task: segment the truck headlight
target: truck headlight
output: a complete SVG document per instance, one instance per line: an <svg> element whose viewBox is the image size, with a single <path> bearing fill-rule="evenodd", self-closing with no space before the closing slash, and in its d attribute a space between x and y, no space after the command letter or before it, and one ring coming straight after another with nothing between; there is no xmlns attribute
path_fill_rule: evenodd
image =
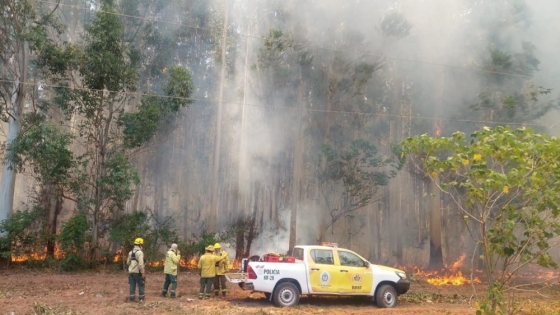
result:
<svg viewBox="0 0 560 315"><path fill-rule="evenodd" d="M406 273L402 272L395 272L397 276L401 279L403 279L403 280L407 278L406 275Z"/></svg>

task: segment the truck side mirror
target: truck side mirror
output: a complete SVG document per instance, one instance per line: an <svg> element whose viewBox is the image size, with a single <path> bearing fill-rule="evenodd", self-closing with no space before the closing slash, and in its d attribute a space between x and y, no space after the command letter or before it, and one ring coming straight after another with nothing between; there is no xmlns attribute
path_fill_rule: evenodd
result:
<svg viewBox="0 0 560 315"><path fill-rule="evenodd" d="M367 267L365 268L369 267L370 263L366 261L363 261L363 267Z"/></svg>

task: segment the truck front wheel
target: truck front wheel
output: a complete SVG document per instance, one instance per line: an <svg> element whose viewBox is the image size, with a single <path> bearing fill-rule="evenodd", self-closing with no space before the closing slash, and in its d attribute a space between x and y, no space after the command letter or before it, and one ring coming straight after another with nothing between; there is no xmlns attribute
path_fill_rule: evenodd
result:
<svg viewBox="0 0 560 315"><path fill-rule="evenodd" d="M273 295L273 299L274 303L277 307L288 307L296 305L299 301L300 297L300 293L297 287L293 283L285 282L278 285L274 291Z"/></svg>
<svg viewBox="0 0 560 315"><path fill-rule="evenodd" d="M377 291L376 296L376 302L379 308L391 308L396 306L397 304L397 293L395 289L392 285L385 284L380 287Z"/></svg>

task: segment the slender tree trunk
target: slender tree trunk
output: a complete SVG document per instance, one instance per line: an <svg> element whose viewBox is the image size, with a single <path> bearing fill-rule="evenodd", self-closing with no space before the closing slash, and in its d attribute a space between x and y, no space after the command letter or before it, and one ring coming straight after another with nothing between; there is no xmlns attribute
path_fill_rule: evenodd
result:
<svg viewBox="0 0 560 315"><path fill-rule="evenodd" d="M303 169L303 148L304 146L303 141L302 126L304 102L303 93L304 95L305 85L301 78L298 93L298 104L300 110L297 119L297 125L295 129L294 140L295 145L294 147L293 158L292 189L292 198L290 218L289 251L291 251L296 244L297 238L297 220L301 191L301 181Z"/></svg>
<svg viewBox="0 0 560 315"><path fill-rule="evenodd" d="M444 267L443 261L442 244L442 232L441 228L442 226L441 222L442 218L441 201L441 193L436 185L440 181L436 178L436 183L430 181L429 188L429 194L428 198L430 199L429 205L430 213L430 252L429 269L440 269Z"/></svg>
<svg viewBox="0 0 560 315"><path fill-rule="evenodd" d="M429 204L430 218L430 252L429 269L439 269L444 267L442 245L442 215L441 192L436 183L440 184L437 177L434 182L430 181L429 186L430 200ZM437 98L435 101L435 111L434 115L437 116L440 114L443 103L443 98L445 87L445 69L441 68L440 77L437 94ZM438 120L434 120L433 129L436 137L441 136L441 125Z"/></svg>
<svg viewBox="0 0 560 315"><path fill-rule="evenodd" d="M8 109L9 116L8 119L8 132L6 140L6 145L8 145L17 138L21 129L21 118L23 113L23 109L25 104L26 92L25 82L27 81L28 53L28 47L24 42L20 42L19 47L19 74L18 83L14 85L14 90L10 101L11 103ZM15 189L16 173L8 164L4 163L2 173L2 180L0 190L0 222L6 219L12 213Z"/></svg>
<svg viewBox="0 0 560 315"><path fill-rule="evenodd" d="M210 209L209 232L216 232L216 221L218 221L220 204L218 183L219 179L220 160L221 138L223 95L226 67L226 57L227 37L229 1L225 0L225 10L222 37L221 66L221 71L219 89L217 114L216 115L216 130L214 148L212 183L212 195Z"/></svg>
<svg viewBox="0 0 560 315"><path fill-rule="evenodd" d="M48 227L49 237L47 243L47 256L55 257L54 256L56 245L55 237L57 233L57 228L58 218L62 210L63 203L62 192L58 188L53 191L51 190L48 197L49 201L49 205L51 214L49 216ZM50 199L55 198L54 205L51 205Z"/></svg>

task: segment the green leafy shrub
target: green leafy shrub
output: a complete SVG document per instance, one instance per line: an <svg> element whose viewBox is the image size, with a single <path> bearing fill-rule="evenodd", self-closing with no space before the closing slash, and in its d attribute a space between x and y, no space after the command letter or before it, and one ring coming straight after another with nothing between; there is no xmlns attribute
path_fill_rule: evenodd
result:
<svg viewBox="0 0 560 315"><path fill-rule="evenodd" d="M47 235L44 228L45 224L43 212L38 208L32 208L14 212L9 218L0 222L0 232L5 233L6 237L0 237L0 254L2 258L10 260L11 255L18 256L25 255L29 256L34 253L44 253Z"/></svg>
<svg viewBox="0 0 560 315"><path fill-rule="evenodd" d="M89 225L85 213L79 213L63 224L63 226L58 237L58 241L64 254L64 257L61 262L61 269L65 271L73 271L81 269L87 266L84 257L84 245L88 239L87 234L89 230Z"/></svg>

